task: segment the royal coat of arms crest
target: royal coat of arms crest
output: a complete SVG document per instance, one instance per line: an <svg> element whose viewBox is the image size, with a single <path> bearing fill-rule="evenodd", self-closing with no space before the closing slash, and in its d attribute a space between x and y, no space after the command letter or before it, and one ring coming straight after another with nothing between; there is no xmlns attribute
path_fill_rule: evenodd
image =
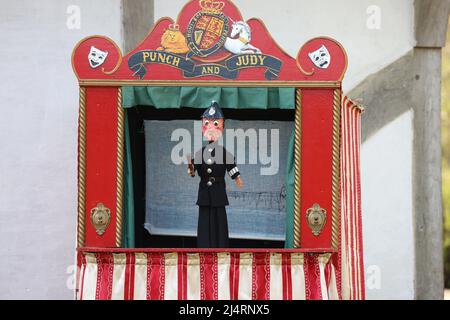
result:
<svg viewBox="0 0 450 320"><path fill-rule="evenodd" d="M147 64L162 64L181 69L185 78L212 76L228 79L236 79L241 70L251 68L266 68L265 78L269 80L277 79L283 62L274 56L264 54L259 48L252 45L252 33L251 26L242 20L240 14L233 13L232 8L226 6L227 1L211 0L196 0L190 2L191 6L186 12L186 18L182 17L175 22L169 23L161 36L160 46L155 50L141 50L129 57L128 62L129 68L134 71L133 75L143 79L147 72Z"/></svg>
<svg viewBox="0 0 450 320"><path fill-rule="evenodd" d="M205 57L212 54L223 47L229 33L229 21L227 16L222 11L225 2L220 2L209 0L200 0L199 3L201 10L194 15L190 21L186 30L186 37L188 45L191 51L188 55L193 55L201 57Z"/></svg>

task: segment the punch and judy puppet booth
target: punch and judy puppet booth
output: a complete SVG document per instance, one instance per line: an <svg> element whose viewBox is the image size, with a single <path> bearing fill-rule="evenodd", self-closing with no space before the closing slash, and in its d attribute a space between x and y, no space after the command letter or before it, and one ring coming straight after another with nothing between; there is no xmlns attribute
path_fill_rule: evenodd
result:
<svg viewBox="0 0 450 320"><path fill-rule="evenodd" d="M76 293L77 299L300 299L364 299L364 278L362 252L359 161L360 127L360 108L342 94L341 85L347 66L347 58L344 48L334 39L323 37L314 38L302 45L295 57L291 57L278 46L261 20L253 18L245 21L237 7L229 0L191 0L182 8L176 20L160 18L141 44L124 56L113 40L100 36L87 37L79 42L73 50L72 63L80 88L78 159L78 208L77 259L79 268ZM212 100L216 100L228 118L238 118L244 113L246 118L270 119L284 115L294 125L286 153L280 157L286 164L284 194L284 226L283 244L277 248L201 249L188 247L168 248L156 240L148 245L139 244L134 231L143 224L137 219L151 200L139 193L140 174L136 174L136 168L146 160L144 153L133 140L133 121L141 116L169 120L181 117L197 120ZM182 202L174 196L170 201L174 211ZM147 180L147 189L158 188L157 181Z"/></svg>

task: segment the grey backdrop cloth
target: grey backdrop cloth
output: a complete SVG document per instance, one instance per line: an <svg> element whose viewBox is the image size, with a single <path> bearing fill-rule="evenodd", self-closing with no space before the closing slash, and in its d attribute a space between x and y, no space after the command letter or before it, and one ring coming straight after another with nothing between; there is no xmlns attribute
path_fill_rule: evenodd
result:
<svg viewBox="0 0 450 320"><path fill-rule="evenodd" d="M230 236L232 238L279 240L285 240L285 184L286 158L289 139L293 128L293 122L273 121L248 121L226 120L225 129L239 128L246 130L250 128L267 130L268 155L271 156L271 129L279 130L279 141L273 141L279 144L278 170L276 175L261 175L260 168L269 166L260 163L259 155L257 164L248 164L250 154L258 153L260 143L251 145L246 141L245 164L237 163L245 185L243 189L237 188L230 177L226 174L227 192L230 204L227 208ZM199 177L190 177L187 173L187 164L175 165L171 159L172 148L179 144L179 141L171 141L172 132L176 129L181 128L187 129L190 133L193 142L194 120L180 120L166 121L146 120L145 125L146 153L146 220L145 227L153 235L181 235L196 236L198 216L198 208L195 204L198 190ZM237 143L235 141L235 150L228 150L236 156ZM195 154L194 145L192 141L190 153ZM227 147L226 140L223 145Z"/></svg>

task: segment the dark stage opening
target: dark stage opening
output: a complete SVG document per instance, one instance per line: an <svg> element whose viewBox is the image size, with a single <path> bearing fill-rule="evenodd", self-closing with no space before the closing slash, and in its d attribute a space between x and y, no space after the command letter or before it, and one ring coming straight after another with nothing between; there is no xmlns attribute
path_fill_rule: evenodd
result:
<svg viewBox="0 0 450 320"><path fill-rule="evenodd" d="M129 127L131 156L132 160L135 216L135 248L196 248L196 236L192 234L188 235L177 235L150 233L146 225L146 217L148 201L147 183L146 142L145 121L162 121L160 122L179 120L199 120L203 110L194 108L166 109L156 109L152 107L145 106L126 109ZM225 126L227 129L227 121L232 120L238 120L244 123L250 121L275 121L286 122L286 126L291 126L294 120L295 114L295 110L273 109L264 110L256 109L223 109L226 119ZM261 239L257 237L252 238L246 237L231 237L231 228L230 231L230 248L284 248L284 241L280 239ZM196 189L198 184L197 178L192 184L192 188ZM198 209L195 203L196 199L192 199L191 204L193 208ZM283 154L280 155L281 161L286 160ZM284 176L284 172L279 173ZM174 199L175 204L178 200Z"/></svg>

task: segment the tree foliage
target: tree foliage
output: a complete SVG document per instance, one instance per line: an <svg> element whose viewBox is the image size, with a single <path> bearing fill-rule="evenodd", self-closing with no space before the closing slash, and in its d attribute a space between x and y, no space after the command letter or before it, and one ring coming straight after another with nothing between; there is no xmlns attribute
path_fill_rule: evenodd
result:
<svg viewBox="0 0 450 320"><path fill-rule="evenodd" d="M450 288L450 32L448 32L446 46L443 50L442 55L442 107L441 111L442 139L442 185L443 201L444 223L444 253L445 275L445 282L446 288ZM449 31L450 29L450 20L449 22Z"/></svg>

